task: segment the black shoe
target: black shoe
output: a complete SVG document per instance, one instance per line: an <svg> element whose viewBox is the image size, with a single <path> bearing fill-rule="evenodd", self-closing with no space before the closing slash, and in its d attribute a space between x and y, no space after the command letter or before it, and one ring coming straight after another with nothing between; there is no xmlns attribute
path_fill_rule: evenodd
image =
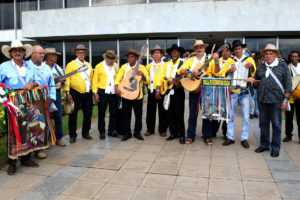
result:
<svg viewBox="0 0 300 200"><path fill-rule="evenodd" d="M225 142L221 145L226 146L236 143L235 142L235 141L227 138Z"/></svg>
<svg viewBox="0 0 300 200"><path fill-rule="evenodd" d="M250 119L253 119L254 117L254 115L250 114Z"/></svg>
<svg viewBox="0 0 300 200"><path fill-rule="evenodd" d="M256 153L260 153L266 151L270 150L268 149L270 148L265 148L261 146L260 146L256 149L255 150Z"/></svg>
<svg viewBox="0 0 300 200"><path fill-rule="evenodd" d="M76 142L76 138L70 138L69 142L71 143L75 143Z"/></svg>
<svg viewBox="0 0 300 200"><path fill-rule="evenodd" d="M170 141L178 138L178 136L176 136L170 135L166 140L166 141Z"/></svg>
<svg viewBox="0 0 300 200"><path fill-rule="evenodd" d="M132 137L131 135L124 135L122 139L120 140L122 141L126 141Z"/></svg>
<svg viewBox="0 0 300 200"><path fill-rule="evenodd" d="M285 137L283 140L283 142L288 142L292 140L292 137Z"/></svg>
<svg viewBox="0 0 300 200"><path fill-rule="evenodd" d="M259 118L259 115L255 113L253 116L255 117L253 118Z"/></svg>
<svg viewBox="0 0 300 200"><path fill-rule="evenodd" d="M93 138L89 135L85 135L81 137L84 137L82 138L89 140L93 140Z"/></svg>
<svg viewBox="0 0 300 200"><path fill-rule="evenodd" d="M7 174L9 175L13 175L17 172L16 171L17 160L12 160L10 164L9 165L8 169L7 170Z"/></svg>
<svg viewBox="0 0 300 200"><path fill-rule="evenodd" d="M24 159L21 163L21 166L32 167L39 167L39 164L38 164L29 158L25 160Z"/></svg>
<svg viewBox="0 0 300 200"><path fill-rule="evenodd" d="M134 134L134 137L139 140L144 140L144 138L140 135L142 134Z"/></svg>
<svg viewBox="0 0 300 200"><path fill-rule="evenodd" d="M104 140L105 138L105 133L100 133L100 140Z"/></svg>
<svg viewBox="0 0 300 200"><path fill-rule="evenodd" d="M113 138L118 138L119 136L117 132L113 131L113 132L108 133L108 136L115 137Z"/></svg>
<svg viewBox="0 0 300 200"><path fill-rule="evenodd" d="M181 144L185 144L185 138L184 137L180 137L179 140L180 145Z"/></svg>
<svg viewBox="0 0 300 200"><path fill-rule="evenodd" d="M241 140L241 145L245 148L249 148L249 144L247 140L243 140L242 142Z"/></svg>
<svg viewBox="0 0 300 200"><path fill-rule="evenodd" d="M272 156L270 157L278 157L279 155L279 151L273 150L272 150L270 155Z"/></svg>

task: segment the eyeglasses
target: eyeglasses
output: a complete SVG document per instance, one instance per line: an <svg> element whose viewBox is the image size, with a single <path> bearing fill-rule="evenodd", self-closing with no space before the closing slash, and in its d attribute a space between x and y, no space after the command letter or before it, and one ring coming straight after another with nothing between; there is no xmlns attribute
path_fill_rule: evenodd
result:
<svg viewBox="0 0 300 200"><path fill-rule="evenodd" d="M16 53L17 52L22 53L26 51L22 48L17 48L19 49L13 49L10 51Z"/></svg>
<svg viewBox="0 0 300 200"><path fill-rule="evenodd" d="M32 52L40 55L44 55L44 52Z"/></svg>

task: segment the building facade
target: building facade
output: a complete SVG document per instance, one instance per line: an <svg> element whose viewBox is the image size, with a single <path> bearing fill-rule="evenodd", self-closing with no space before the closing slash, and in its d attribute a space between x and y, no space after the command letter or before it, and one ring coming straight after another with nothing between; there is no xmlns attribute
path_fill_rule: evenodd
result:
<svg viewBox="0 0 300 200"><path fill-rule="evenodd" d="M167 49L174 43L178 44L188 51L193 44L195 39L201 39L210 44L210 48L214 43L218 47L226 41L230 42L235 39L239 39L248 44L248 49L255 51L262 49L268 43L276 44L283 53L283 57L287 59L290 51L295 50L300 50L300 7L299 0L170 0L2 0L0 4L0 45L9 44L11 40L18 38L25 42L33 44L40 44L45 47L54 47L63 54L59 59L58 63L63 66L74 58L71 50L79 43L83 43L91 49L87 59L94 66L102 60L102 54L108 49L114 49L119 56L120 65L126 61L124 54L130 47L139 50L144 43L148 43L151 49L156 43ZM0 62L5 61L4 57L0 54ZM149 51L144 61L149 61ZM207 48L209 54L211 49Z"/></svg>

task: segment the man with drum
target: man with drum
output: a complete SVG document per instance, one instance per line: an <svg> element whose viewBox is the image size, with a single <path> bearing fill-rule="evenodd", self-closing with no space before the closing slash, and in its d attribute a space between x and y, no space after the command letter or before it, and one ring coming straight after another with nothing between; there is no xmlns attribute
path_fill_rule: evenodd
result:
<svg viewBox="0 0 300 200"><path fill-rule="evenodd" d="M258 99L260 115L259 116L259 124L261 132L260 141L260 146L254 152L259 153L270 150L270 145L272 150L271 152L271 157L278 157L281 145L281 135L282 115L282 111L286 110L288 106L288 102L292 88L291 77L286 63L278 59L277 60L278 52L275 45L271 44L267 44L264 50L264 58L265 62L259 66L254 78L248 78L247 81L253 83L255 87L258 87ZM270 135L270 123L272 123L272 139L271 144L269 139Z"/></svg>
<svg viewBox="0 0 300 200"><path fill-rule="evenodd" d="M289 101L291 106L291 110L285 112L286 118L285 123L286 121L285 132L286 136L283 140L283 142L288 142L292 140L293 133L292 135L293 128L293 124L294 112L296 109L296 115L298 131L299 141L300 139L300 99L296 99L292 97L291 96ZM288 65L291 76L292 77L299 76L300 74L300 68L299 59L300 59L298 51L292 51L289 56L291 61L292 62ZM293 80L293 86L296 85L298 85L299 79L297 81L296 78L294 82ZM295 81L295 85L294 83Z"/></svg>
<svg viewBox="0 0 300 200"><path fill-rule="evenodd" d="M231 89L232 114L232 118L227 125L227 129L226 140L223 144L223 146L227 146L235 143L234 131L236 110L238 102L240 103L242 118L241 142L241 144L244 148L249 148L248 138L249 136L249 129L250 123L249 114L250 100L249 93L247 88L238 88L236 89ZM235 40L232 44L233 51L235 56L234 57L234 65L229 65L227 69L224 69L225 77L226 77L231 73L233 73L238 70L238 67L244 67L250 69L250 76L253 77L256 71L256 67L255 62L252 57L248 57L248 56L244 54L244 49L247 45L242 43L240 40Z"/></svg>

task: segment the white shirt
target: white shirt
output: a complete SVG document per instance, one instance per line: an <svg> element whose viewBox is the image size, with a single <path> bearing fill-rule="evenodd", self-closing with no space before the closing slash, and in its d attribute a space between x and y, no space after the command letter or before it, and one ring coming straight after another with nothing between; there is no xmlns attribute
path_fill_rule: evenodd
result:
<svg viewBox="0 0 300 200"><path fill-rule="evenodd" d="M293 77L299 75L300 75L300 64L298 63L297 62L297 66L294 66L291 62L290 66L293 76Z"/></svg>
<svg viewBox="0 0 300 200"><path fill-rule="evenodd" d="M16 68L18 71L21 77L25 77L26 75L26 70L25 63L24 61L22 66L23 67L21 67L12 60L14 59L11 60L13 65L17 67Z"/></svg>

